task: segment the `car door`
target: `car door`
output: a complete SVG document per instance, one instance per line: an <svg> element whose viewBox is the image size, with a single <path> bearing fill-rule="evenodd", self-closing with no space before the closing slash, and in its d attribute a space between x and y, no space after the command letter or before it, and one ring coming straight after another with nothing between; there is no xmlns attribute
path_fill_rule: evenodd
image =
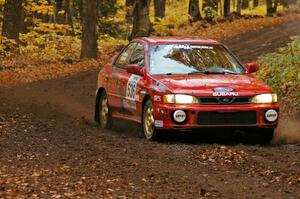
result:
<svg viewBox="0 0 300 199"><path fill-rule="evenodd" d="M123 76L127 76L126 67L130 59L132 53L135 47L136 43L131 43L127 45L127 46L119 55L116 59L114 63L112 65L110 73L110 77L108 79L108 96L109 104L113 112L113 114L115 113L119 113L124 112L124 105L123 96L125 95L125 91L127 84L126 78Z"/></svg>
<svg viewBox="0 0 300 199"><path fill-rule="evenodd" d="M142 96L140 94L141 89L143 86L143 79L144 77L137 75L128 73L122 77L127 78L123 80L127 82L125 95L123 96L124 104L128 114L134 117L135 120L139 120L140 118L139 108L142 100ZM143 43L137 42L128 64L136 64L140 66L142 68L144 68L145 56L145 48Z"/></svg>

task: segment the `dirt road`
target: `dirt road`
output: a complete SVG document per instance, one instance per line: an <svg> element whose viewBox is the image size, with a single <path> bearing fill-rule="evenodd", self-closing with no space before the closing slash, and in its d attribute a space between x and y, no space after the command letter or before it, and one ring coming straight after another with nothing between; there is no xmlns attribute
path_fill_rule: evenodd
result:
<svg viewBox="0 0 300 199"><path fill-rule="evenodd" d="M299 198L300 192L300 144L263 146L240 141L239 136L235 136L233 132L172 133L166 134L164 139L159 142L149 142L137 137L137 125L122 121L116 121L113 130L109 131L99 129L92 121L97 71L92 71L67 78L38 82L8 89L0 88L0 198L73 198L77 197L90 198L210 198ZM258 55L269 52L289 42L289 36L300 34L300 21L274 27L268 27L244 34L230 40L224 41L244 62L252 60Z"/></svg>

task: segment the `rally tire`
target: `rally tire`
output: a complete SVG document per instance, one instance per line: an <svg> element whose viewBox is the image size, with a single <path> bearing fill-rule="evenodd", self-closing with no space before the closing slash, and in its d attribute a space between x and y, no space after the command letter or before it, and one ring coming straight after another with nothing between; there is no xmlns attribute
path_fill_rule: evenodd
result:
<svg viewBox="0 0 300 199"><path fill-rule="evenodd" d="M99 124L101 128L106 129L110 129L112 125L112 118L111 109L108 103L108 100L106 92L104 90L101 95L99 99L98 105L99 109L98 115L99 117Z"/></svg>
<svg viewBox="0 0 300 199"><path fill-rule="evenodd" d="M273 138L274 134L274 129L272 128L270 129L260 129L261 133L260 131L261 141L261 143L264 144L270 144Z"/></svg>
<svg viewBox="0 0 300 199"><path fill-rule="evenodd" d="M145 104L143 108L142 121L142 136L148 140L158 140L159 138L159 133L154 124L154 114L153 116L154 109L152 101L149 99L148 99Z"/></svg>
<svg viewBox="0 0 300 199"><path fill-rule="evenodd" d="M249 131L248 132L249 137L250 135L251 141L251 142L265 145L270 144L273 138L274 133L274 129L272 128L256 128Z"/></svg>

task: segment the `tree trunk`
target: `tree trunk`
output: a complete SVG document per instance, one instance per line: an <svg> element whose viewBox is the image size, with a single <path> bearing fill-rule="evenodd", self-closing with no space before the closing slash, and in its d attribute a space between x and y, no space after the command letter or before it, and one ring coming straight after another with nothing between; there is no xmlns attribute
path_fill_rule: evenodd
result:
<svg viewBox="0 0 300 199"><path fill-rule="evenodd" d="M165 16L166 0L154 0L155 13L155 17L160 18L164 18Z"/></svg>
<svg viewBox="0 0 300 199"><path fill-rule="evenodd" d="M82 43L81 50L81 59L96 59L98 55L98 47L97 42L98 38L97 25L97 2L94 0L82 0L82 28L83 26L82 33L82 40L81 45Z"/></svg>
<svg viewBox="0 0 300 199"><path fill-rule="evenodd" d="M276 13L277 12L277 8L279 1L280 0L275 0L274 3L273 9L273 13Z"/></svg>
<svg viewBox="0 0 300 199"><path fill-rule="evenodd" d="M64 1L62 0L55 0L55 14L56 22L60 24L65 24L65 14L62 14L61 11L64 11Z"/></svg>
<svg viewBox="0 0 300 199"><path fill-rule="evenodd" d="M100 17L107 17L115 15L117 11L117 5L116 7L117 1L118 0L96 0L94 1L98 1Z"/></svg>
<svg viewBox="0 0 300 199"><path fill-rule="evenodd" d="M206 7L210 7L211 8L215 11L218 12L218 1L216 0L203 0L202 10L205 10Z"/></svg>
<svg viewBox="0 0 300 199"><path fill-rule="evenodd" d="M202 19L202 18L199 7L199 0L190 0L189 3L189 15L192 23L193 22L198 21Z"/></svg>
<svg viewBox="0 0 300 199"><path fill-rule="evenodd" d="M2 31L2 35L10 39L14 39L17 43L19 40L19 35L22 25L23 21L22 20L22 0L7 0L5 1L4 10L4 14Z"/></svg>
<svg viewBox="0 0 300 199"><path fill-rule="evenodd" d="M237 13L241 14L242 0L237 0Z"/></svg>
<svg viewBox="0 0 300 199"><path fill-rule="evenodd" d="M133 0L126 0L126 6L132 6L133 4Z"/></svg>
<svg viewBox="0 0 300 199"><path fill-rule="evenodd" d="M249 0L242 0L242 9L246 9L249 8Z"/></svg>
<svg viewBox="0 0 300 199"><path fill-rule="evenodd" d="M209 22L212 22L213 21L213 17L215 17L215 15L218 15L210 12L213 11L216 13L218 13L218 1L216 0L203 0L202 9L203 10L205 14L204 19ZM208 9L209 7L209 11Z"/></svg>
<svg viewBox="0 0 300 199"><path fill-rule="evenodd" d="M71 28L71 30L70 35L74 36L75 34L75 32L73 24L73 1L71 0L65 0L64 2L65 18L65 24L68 24Z"/></svg>
<svg viewBox="0 0 300 199"><path fill-rule="evenodd" d="M232 7L235 8L236 6L236 2L237 1L233 0L232 0L231 4L232 2Z"/></svg>
<svg viewBox="0 0 300 199"><path fill-rule="evenodd" d="M277 10L277 8L278 0L275 0L274 5L273 7L273 0L267 0L266 4L267 2L267 16L272 16Z"/></svg>
<svg viewBox="0 0 300 199"><path fill-rule="evenodd" d="M78 10L79 16L80 21L82 22L82 14L83 16L82 11L82 0L78 0L74 2L77 2L78 6Z"/></svg>
<svg viewBox="0 0 300 199"><path fill-rule="evenodd" d="M290 4L289 0L282 0L282 4L284 8L289 8L289 2Z"/></svg>
<svg viewBox="0 0 300 199"><path fill-rule="evenodd" d="M259 0L253 0L253 6L254 8L258 6L259 4Z"/></svg>
<svg viewBox="0 0 300 199"><path fill-rule="evenodd" d="M224 0L224 10L223 14L224 12L224 17L228 17L230 13L230 0Z"/></svg>
<svg viewBox="0 0 300 199"><path fill-rule="evenodd" d="M63 8L63 0L56 0L56 5L57 11L61 11Z"/></svg>
<svg viewBox="0 0 300 199"><path fill-rule="evenodd" d="M50 16L49 18L49 22L52 23L57 23L57 11L56 2L53 0L48 0L48 2L53 8L53 12L54 12L53 16Z"/></svg>
<svg viewBox="0 0 300 199"><path fill-rule="evenodd" d="M271 16L273 12L272 9L272 0L266 0L267 10L267 16Z"/></svg>
<svg viewBox="0 0 300 199"><path fill-rule="evenodd" d="M133 0L126 0L126 5L125 3L126 9L126 16L125 18L127 23L130 23L132 18L132 14Z"/></svg>
<svg viewBox="0 0 300 199"><path fill-rule="evenodd" d="M218 0L218 2L220 10L220 16L223 16L223 7L222 0Z"/></svg>
<svg viewBox="0 0 300 199"><path fill-rule="evenodd" d="M142 37L149 36L150 34L151 25L149 15L149 6L150 2L147 0L134 0L133 11L133 26L131 35L129 39L131 40L137 37Z"/></svg>

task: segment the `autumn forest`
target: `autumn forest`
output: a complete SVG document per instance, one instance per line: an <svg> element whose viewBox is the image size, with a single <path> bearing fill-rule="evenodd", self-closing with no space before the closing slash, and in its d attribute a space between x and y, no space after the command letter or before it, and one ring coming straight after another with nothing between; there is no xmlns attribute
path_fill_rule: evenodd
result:
<svg viewBox="0 0 300 199"><path fill-rule="evenodd" d="M300 0L0 0L0 198L154 198L299 198L300 192L300 7ZM127 82L122 84L118 76L107 76L99 71L111 71L108 64L133 38L148 37L180 37L213 39L225 44L240 61L239 66L246 73L237 73L225 71L211 74L207 71L201 71L188 81L191 74L163 74L160 80L152 84L158 88L161 81L178 86L180 95L183 83L194 94L192 88L212 92L220 84L229 86L243 85L241 92L253 92L242 98L246 104L234 104L236 110L241 107L255 117L254 125L259 120L264 125L276 125L265 120L275 115L268 115L263 103L253 103L253 98L264 94L266 88L262 82L270 86L267 96L268 105L278 107L274 97L277 92L279 107L279 125L266 142L262 143L256 128L250 127L229 126L218 128L181 129L177 131L163 131L159 141L152 141L140 138L143 126L135 122L114 117L109 128L104 128L96 121L100 115L110 119L109 103L103 90L97 88L98 74L106 84L110 80L113 88L121 93L131 86L136 89L131 100L135 100L138 80L141 84L148 79L137 64L132 66L138 74L128 72L125 66L119 72L133 78L136 88ZM170 123L171 111L151 107L151 100L146 95L142 111L141 123L149 123L149 129L155 130L154 125L163 125L162 120L154 120L150 113L154 110L165 116L165 120ZM243 111L232 111L229 104L214 104L205 107L207 116L211 113L207 107L213 107L215 114L231 116ZM201 96L183 96L199 104L191 106L190 115L195 118L202 114ZM175 92L153 96L162 101L166 95L175 101ZM252 74L244 66L248 63L256 67ZM211 54L206 54L200 58L196 56L194 60L204 60ZM260 115L248 110L249 106L256 108ZM170 67L179 68L177 62L173 61ZM183 104L171 104L170 107L179 107ZM215 87L206 86L205 79ZM140 88L139 93L150 91ZM196 125L203 121L194 119ZM123 106L124 100L116 103ZM194 83L202 86L195 87ZM156 64L160 67L165 64Z"/></svg>

